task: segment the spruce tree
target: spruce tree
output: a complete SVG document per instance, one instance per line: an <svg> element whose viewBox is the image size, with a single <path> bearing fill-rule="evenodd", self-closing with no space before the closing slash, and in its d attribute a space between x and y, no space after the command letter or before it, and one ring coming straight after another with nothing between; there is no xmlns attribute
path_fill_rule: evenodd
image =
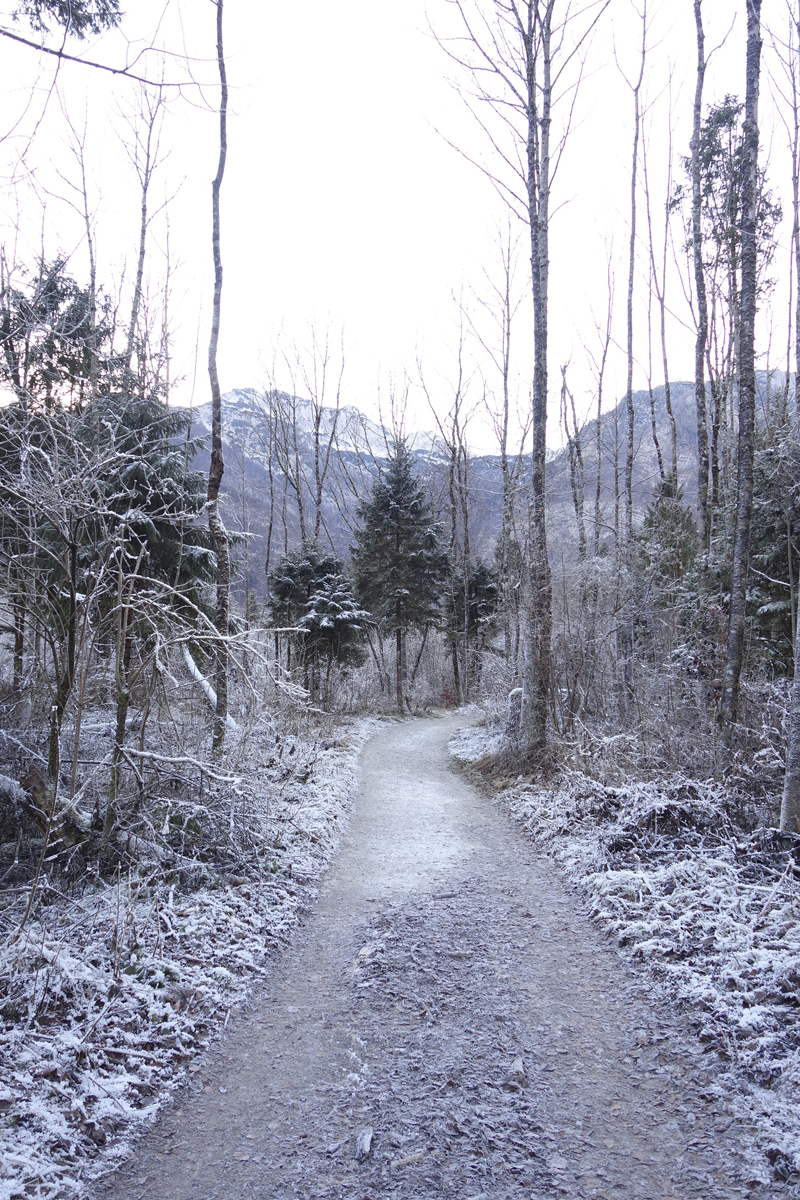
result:
<svg viewBox="0 0 800 1200"><path fill-rule="evenodd" d="M300 547L289 552L280 559L269 576L271 618L275 626L294 627L287 634L287 670L291 665L291 646L295 647L299 663L304 667L307 686L313 702L316 694L317 669L321 660L326 661L325 700L327 704L331 669L334 661L343 667L359 665L363 660L364 628L371 615L359 607L343 571L343 565L335 554L323 552L316 542L306 540Z"/></svg>
<svg viewBox="0 0 800 1200"><path fill-rule="evenodd" d="M356 532L356 545L353 550L354 577L358 599L388 631L394 633L396 644L396 692L398 708L403 711L402 651L404 634L411 628L424 629L439 621L441 596L447 573L447 557L439 543L439 525L435 521L423 488L415 473L412 457L403 439L395 443L386 471L374 484L370 498L359 507L358 514L363 526Z"/></svg>
<svg viewBox="0 0 800 1200"><path fill-rule="evenodd" d="M288 552L278 560L269 575L269 610L273 626L287 628L296 627L305 613L309 602L328 577L342 573L342 564L332 552L323 552L315 541L305 540L301 546ZM286 633L287 656L286 669L291 670L291 649L293 645L302 653L302 643L298 643L296 634ZM276 632L276 650L278 645Z"/></svg>
<svg viewBox="0 0 800 1200"><path fill-rule="evenodd" d="M331 671L334 661L341 667L359 666L364 660L364 629L370 618L370 613L360 608L354 596L349 582L342 573L328 575L320 581L306 604L304 613L298 622L299 636L305 661L310 664L311 698L315 697L317 668L321 661L325 661L324 705L329 704Z"/></svg>

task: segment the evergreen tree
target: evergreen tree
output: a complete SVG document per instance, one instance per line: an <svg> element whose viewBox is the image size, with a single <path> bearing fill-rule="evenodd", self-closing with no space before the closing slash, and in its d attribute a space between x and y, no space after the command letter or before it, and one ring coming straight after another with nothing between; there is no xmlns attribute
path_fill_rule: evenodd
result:
<svg viewBox="0 0 800 1200"><path fill-rule="evenodd" d="M342 573L342 564L335 554L322 552L316 542L305 540L300 547L290 551L280 558L269 574L269 611L272 622L276 627L293 628L298 627L312 597L328 577ZM291 669L291 646L299 647L297 634L286 633L287 669Z"/></svg>
<svg viewBox="0 0 800 1200"><path fill-rule="evenodd" d="M0 578L14 619L14 685L23 684L25 647L46 647L50 664L32 664L51 687L49 774L56 779L61 724L79 666L81 629L104 654L116 643L118 716L110 796L116 798L131 685L153 659L159 637L179 613L193 621L203 584L213 577L214 564L208 534L196 521L204 507L205 481L190 465L198 446L188 436L191 417L164 404L158 374L141 374L134 394L113 346L113 315L105 299L92 307L88 294L66 273L63 257L50 264L41 261L20 287L0 290L0 324L4 333L0 375L15 397L0 413Z"/></svg>
<svg viewBox="0 0 800 1200"><path fill-rule="evenodd" d="M343 667L358 666L364 661L363 643L365 626L371 614L359 607L349 583L341 572L325 576L316 586L305 606L305 611L298 623L298 637L310 677L312 702L315 696L317 668L322 661L326 663L324 697L326 707L329 700L331 670L334 662Z"/></svg>
<svg viewBox="0 0 800 1200"><path fill-rule="evenodd" d="M697 532L695 520L690 507L684 503L682 486L676 487L669 475L662 483L648 508L638 539L638 564L647 581L648 590L654 590L659 596L671 594L695 564L697 548Z"/></svg>
<svg viewBox="0 0 800 1200"><path fill-rule="evenodd" d="M14 16L23 15L28 18L33 28L41 32L48 31L51 23L60 26L67 33L82 39L89 34L98 34L119 24L122 16L118 0L22 0L15 8Z"/></svg>
<svg viewBox="0 0 800 1200"><path fill-rule="evenodd" d="M748 617L751 626L749 644L757 650L774 672L791 674L794 656L795 595L799 580L800 548L800 444L797 420L786 409L781 397L769 396L767 420L756 428L751 555L751 572L748 584Z"/></svg>
<svg viewBox="0 0 800 1200"><path fill-rule="evenodd" d="M371 496L357 510L363 527L356 531L356 545L352 551L356 592L360 601L387 630L394 633L396 645L396 691L398 708L403 711L403 638L409 628L425 629L439 621L442 588L447 575L447 557L439 543L439 525L435 521L423 488L415 473L412 457L403 439L395 443L386 471L374 484Z"/></svg>

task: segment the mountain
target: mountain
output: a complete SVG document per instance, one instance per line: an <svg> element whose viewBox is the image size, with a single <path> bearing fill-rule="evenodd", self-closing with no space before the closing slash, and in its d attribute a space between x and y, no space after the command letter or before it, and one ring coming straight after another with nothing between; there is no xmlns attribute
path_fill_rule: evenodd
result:
<svg viewBox="0 0 800 1200"><path fill-rule="evenodd" d="M315 478L313 405L306 399L279 393L283 441L288 437L290 453L282 471L273 448L270 479L270 440L276 442L275 417L271 417L263 392L244 387L223 395L224 460L223 513L229 530L250 532L246 553L251 591L262 596L266 590L265 563L300 541L300 528L291 476L300 476L307 507L310 503ZM322 536L344 559L348 555L356 509L367 495L391 444L391 433L353 407L320 410L320 444L326 448L336 421L322 510ZM491 560L500 526L502 491L499 455L474 456L470 464L473 505L469 516L472 552ZM547 466L549 539L553 555L572 552L576 537L568 450L550 453ZM601 504L606 537L614 521L615 473L621 493L623 487L627 416L625 400L601 417ZM651 423L650 392L638 390L634 395L636 441L633 480L635 519L640 520L660 479ZM678 382L671 384L671 400L676 423L679 480L688 504L696 499L697 449L694 383ZM425 431L410 439L420 474L427 480L437 516L444 520L448 506L447 449L440 437ZM580 446L584 464L584 496L588 526L593 519L597 472L597 418L580 429ZM657 435L666 470L671 460L670 430L663 384L652 392ZM210 440L211 405L194 409L193 434ZM524 524L530 459L522 466L517 518ZM209 459L207 448L198 455L197 466L206 470ZM234 554L242 565L246 552L240 544Z"/></svg>

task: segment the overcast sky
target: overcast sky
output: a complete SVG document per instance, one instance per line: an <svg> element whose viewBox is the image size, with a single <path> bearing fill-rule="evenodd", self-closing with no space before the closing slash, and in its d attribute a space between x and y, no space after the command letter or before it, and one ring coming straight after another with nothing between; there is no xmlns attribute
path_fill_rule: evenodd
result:
<svg viewBox="0 0 800 1200"><path fill-rule="evenodd" d="M492 328L481 305L497 276L497 232L508 222L507 210L484 175L447 143L494 171L498 162L452 84L460 78L429 31L452 33L454 12L449 0L307 0L302 4L225 2L225 39L231 90L228 164L222 194L224 289L220 368L223 389L266 385L293 386L282 356L293 343L307 344L311 324L347 346L342 398L375 416L377 399L411 379L409 424L433 425L417 385L420 363L433 399L444 408L454 383L460 307L488 339ZM40 253L69 252L76 276L86 278L87 258L81 223L67 202L79 173L69 150L69 125L84 130L101 281L121 294L124 313L138 230L138 189L124 146L139 103L135 84L67 63L55 75L52 60L0 39L3 102L3 232L7 258L23 264ZM595 319L606 316L608 259L616 280L615 339L624 346L633 97L622 75L636 76L642 23L629 0L611 0L588 50L572 133L555 183L551 249L551 444L558 444L558 368L567 361L581 411L592 406L591 352L597 349ZM169 220L174 401L208 400L206 361L211 288L210 183L216 164L214 6L206 0L137 0L121 31L79 46L77 51L113 65L153 42L169 50L163 69L166 81L197 81L171 90L161 137L164 160L153 181L153 200L162 208L151 223L148 263L151 308L157 314L163 293ZM693 14L690 0L651 2L648 62L644 89L654 221L661 239L670 123L676 176L688 147L695 62ZM706 100L744 92L744 1L705 0L708 49L724 41L709 69ZM676 270L670 271L670 375L692 376L691 320ZM762 140L772 182L785 193L791 168L785 139L765 80ZM636 315L637 386L645 386L648 350L646 320L647 246L640 243ZM518 316L517 388L524 407L529 385L530 301L523 300ZM474 397L498 385L487 357L468 336L466 360ZM610 404L625 392L625 360L619 348L612 355L605 391ZM784 341L786 299L776 291L772 359ZM525 284L525 230L517 226L521 248L519 284ZM779 26L784 6L775 0L763 12ZM161 69L150 53L138 64L154 77ZM774 69L775 58L766 37L763 65ZM476 421L475 439L484 445L489 434ZM787 248L791 222L785 217L780 237ZM681 228L676 221L673 235L680 260ZM638 229L646 235L642 195ZM768 345L764 313L761 346Z"/></svg>

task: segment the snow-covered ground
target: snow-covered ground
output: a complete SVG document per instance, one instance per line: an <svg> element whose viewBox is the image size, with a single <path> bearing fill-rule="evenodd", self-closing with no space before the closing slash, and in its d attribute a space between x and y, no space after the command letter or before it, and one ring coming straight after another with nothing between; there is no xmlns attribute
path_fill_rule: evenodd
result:
<svg viewBox="0 0 800 1200"><path fill-rule="evenodd" d="M609 787L581 772L565 772L547 789L520 780L498 796L528 835L559 863L566 875L584 894L592 915L660 984L666 1001L685 1005L696 1021L699 1038L730 1063L724 1081L738 1113L751 1123L757 1143L770 1162L775 1180L788 1180L790 1194L800 1194L800 855L800 841L766 828L747 830L747 799L718 785L675 774L647 782L628 780ZM496 729L464 729L450 744L458 760L473 764L500 749L500 737Z"/></svg>
<svg viewBox="0 0 800 1200"><path fill-rule="evenodd" d="M154 1118L256 980L269 971L269 953L286 942L302 908L309 903L341 837L354 793L359 749L380 722L362 719L342 722L333 741L304 745L302 736L294 740L292 763L303 762L303 770L277 773L267 747L253 749L238 770L245 773L254 829L262 842L237 874L210 869L192 883L177 863L149 862L69 897L45 885L21 935L16 936L29 888L3 893L0 922L0 1200L80 1196L88 1183L129 1155L131 1139ZM242 791L229 796L231 823Z"/></svg>

